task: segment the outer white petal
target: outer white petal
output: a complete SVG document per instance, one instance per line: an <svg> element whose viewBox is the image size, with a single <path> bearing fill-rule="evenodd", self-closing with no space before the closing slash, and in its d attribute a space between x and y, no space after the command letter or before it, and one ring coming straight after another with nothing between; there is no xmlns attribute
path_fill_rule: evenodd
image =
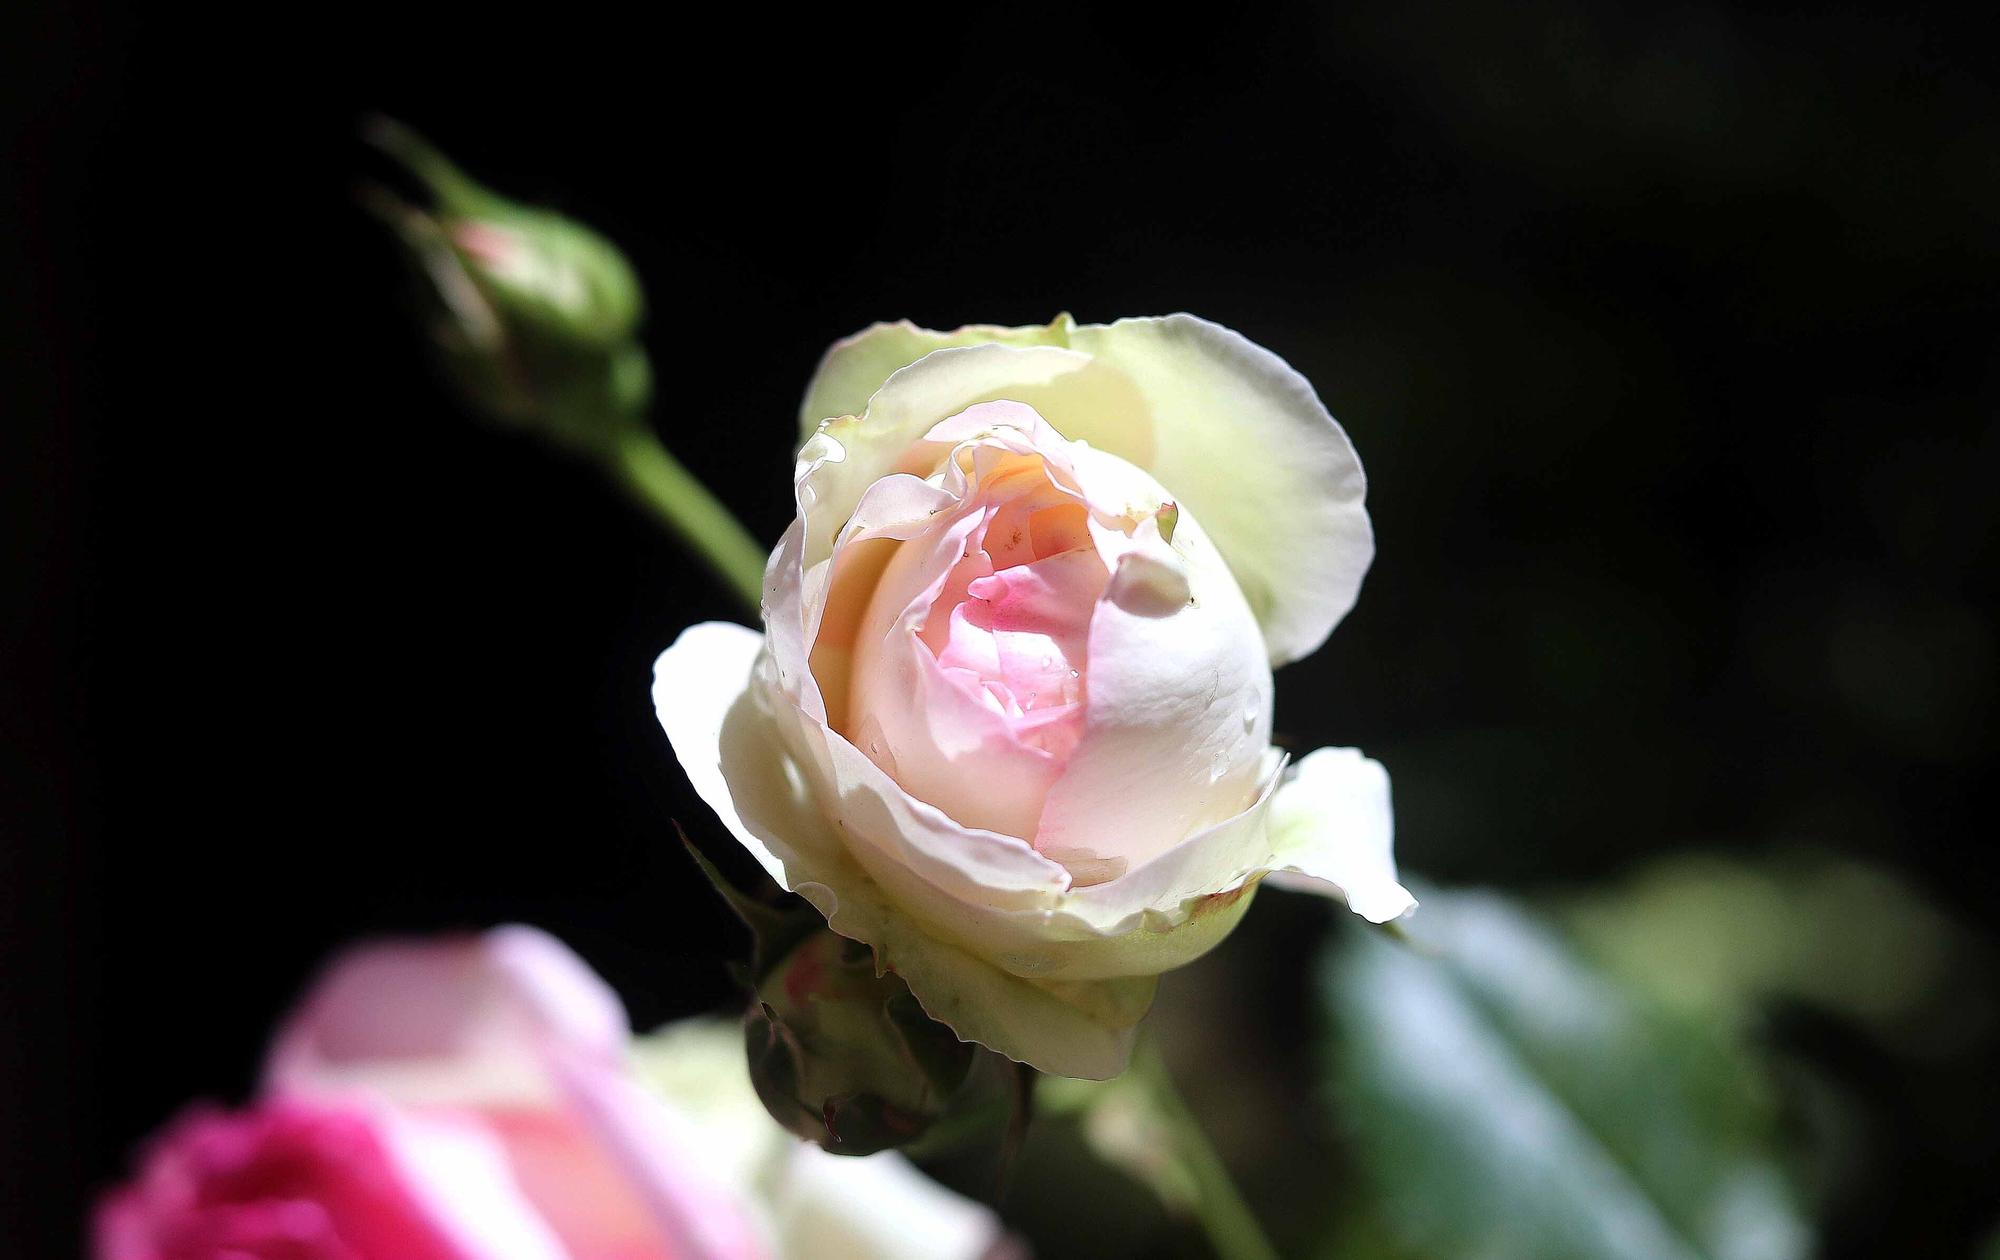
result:
<svg viewBox="0 0 2000 1260"><path fill-rule="evenodd" d="M928 475L931 468L913 469L898 466L910 449L938 423L984 401L1009 400L1031 403L1051 383L1086 370L1089 357L1052 346L1015 347L984 344L937 350L891 375L869 400L865 413L825 422L800 450L795 467L795 491L800 514L807 524L800 564L807 573L830 556L837 536L871 485L891 472L902 471Z"/></svg>
<svg viewBox="0 0 2000 1260"><path fill-rule="evenodd" d="M1065 314L1046 326L969 325L946 333L925 329L907 321L878 323L829 347L813 376L800 409L801 439L809 438L823 420L862 413L874 392L895 372L937 349L993 342L1016 345L1064 345L1072 322Z"/></svg>
<svg viewBox="0 0 2000 1260"><path fill-rule="evenodd" d="M1247 909L1256 882L1274 863L1267 821L1280 758L1273 753L1266 774L1267 791L1244 812L1202 832L1116 880L1011 906L953 897L892 862L878 861L870 850L855 851L867 882L823 897L808 886L798 889L822 904L847 907L849 932L886 948L916 951L928 942L948 950L938 961L893 964L920 987L914 968L967 969L975 963L1036 986L1020 998L1034 1004L1053 998L1065 1007L1091 1004L1087 982L1147 979L1191 961L1218 943ZM999 980L982 972L939 977L935 987L967 991ZM974 1034L950 1019L963 1037L999 1048L1013 1025L998 1022L986 1033ZM1038 1017L1054 1030L1069 1013L1053 1009ZM1017 1039L1036 1033L1030 1021L1016 1028ZM1040 1064L1032 1053L1009 1051L1012 1056Z"/></svg>
<svg viewBox="0 0 2000 1260"><path fill-rule="evenodd" d="M1381 765L1351 748L1316 750L1299 762L1294 776L1280 787L1272 806L1272 826L1277 865L1304 878L1272 877L1272 882L1302 890L1339 893L1354 912L1377 924L1394 920L1413 911L1418 902L1398 881L1392 850L1393 822L1388 775Z"/></svg>
<svg viewBox="0 0 2000 1260"><path fill-rule="evenodd" d="M1285 767L1284 755L1269 748L1260 767L1258 796L1243 812L1195 834L1118 879L1072 892L1065 898L1054 926L1080 929L1075 939L1108 938L1102 943L1153 932L1165 941L1191 917L1232 917L1218 914L1234 905L1273 864L1271 807ZM1192 960L1193 954L1180 955L1191 943L1165 945L1176 961L1162 963L1162 971Z"/></svg>
<svg viewBox="0 0 2000 1260"><path fill-rule="evenodd" d="M779 1229L784 1256L815 1260L977 1260L993 1246L998 1232L993 1216L981 1206L938 1185L905 1160L890 1153L862 1158L835 1155L802 1144L787 1167L780 1191Z"/></svg>
<svg viewBox="0 0 2000 1260"><path fill-rule="evenodd" d="M1113 436L1072 421L1067 409L1051 402L1043 413L1066 436L1083 437L1146 468L1199 518L1232 569L1261 625L1273 664L1283 664L1311 653L1353 605L1374 551L1361 464L1346 436L1304 377L1271 352L1226 328L1186 314L1077 327L1069 344L1131 380L1146 414L1151 450L1126 451Z"/></svg>
<svg viewBox="0 0 2000 1260"><path fill-rule="evenodd" d="M693 787L732 833L776 881L785 881L784 863L765 843L771 824L755 828L746 823L736 801L740 790L752 815L775 812L777 825L810 819L799 786L788 780L775 747L761 757L738 758L740 782L735 790L723 775L721 744L730 714L744 702L752 671L763 644L763 635L733 623L713 622L690 625L655 663L653 693L656 715Z"/></svg>

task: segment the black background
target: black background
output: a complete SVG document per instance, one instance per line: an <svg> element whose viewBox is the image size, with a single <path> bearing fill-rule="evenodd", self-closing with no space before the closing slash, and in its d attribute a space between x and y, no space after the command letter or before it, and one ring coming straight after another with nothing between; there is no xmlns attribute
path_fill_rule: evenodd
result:
<svg viewBox="0 0 2000 1260"><path fill-rule="evenodd" d="M531 920L564 935L620 988L641 1026L726 1000L727 921L692 880L667 820L702 818L650 715L649 661L688 621L735 615L731 603L589 470L467 418L431 372L403 305L399 261L351 193L375 167L353 135L370 109L415 123L495 187L575 213L625 245L648 286L662 434L768 540L786 522L795 403L824 344L879 317L944 326L1195 310L1277 350L1313 380L1367 463L1381 552L1356 611L1318 656L1281 674L1279 728L1299 744L1360 744L1393 772L1404 865L1435 879L1538 888L1609 878L1669 849L1751 852L1808 842L1894 866L1955 914L1990 930L1996 489L2000 481L2000 122L1985 31L1912 15L1675 5L1374 3L1317 15L1048 9L812 18L748 8L708 27L569 9L206 19L89 7L9 10L6 338L4 833L0 833L6 1246L63 1255L91 1187L118 1173L130 1144L193 1095L241 1095L270 1021L329 947L359 933ZM1868 1190L1832 1207L1834 1255L1954 1254L1994 1222L1995 1102L1909 1077L1871 1048L1828 1043L1893 1134Z"/></svg>

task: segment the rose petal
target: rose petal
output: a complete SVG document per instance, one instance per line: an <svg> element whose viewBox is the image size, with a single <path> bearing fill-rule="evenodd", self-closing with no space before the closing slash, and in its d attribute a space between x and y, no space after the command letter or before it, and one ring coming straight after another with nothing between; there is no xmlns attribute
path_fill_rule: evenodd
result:
<svg viewBox="0 0 2000 1260"><path fill-rule="evenodd" d="M733 717L737 744L749 726L768 731L768 724L752 711L747 688L764 641L756 632L732 623L710 622L689 626L655 664L652 694L657 717L694 789L773 879L786 882L785 856L796 845L822 834L825 828L807 802L804 786L786 777L783 760L771 737L751 734L744 755L731 758L731 774L724 776L722 746Z"/></svg>
<svg viewBox="0 0 2000 1260"><path fill-rule="evenodd" d="M1379 764L1348 747L1316 750L1300 761L1292 778L1280 787L1271 813L1276 863L1297 876L1273 875L1273 881L1284 887L1341 895L1353 911L1372 922L1384 923L1411 913L1418 902L1398 881L1393 855L1393 822L1388 775Z"/></svg>
<svg viewBox="0 0 2000 1260"><path fill-rule="evenodd" d="M543 1105L555 1096L546 1065L552 1046L615 1063L629 1033L622 1006L607 986L561 943L536 929L515 926L476 937L363 944L336 956L281 1027L266 1058L264 1081L267 1091L320 1096L363 1089L403 1104L480 1105Z"/></svg>
<svg viewBox="0 0 2000 1260"><path fill-rule="evenodd" d="M800 592L799 601L771 620L774 648L785 661L797 658L782 654L809 640L808 670L783 679L785 693L803 708L839 729L849 723L853 669L859 649L859 627L903 541L915 538L931 526L934 517L956 504L955 496L914 476L894 473L871 486L841 534L833 556L805 579L793 584ZM910 575L920 586L933 576L919 571ZM779 551L795 558L789 534ZM940 569L949 564L948 556L934 557Z"/></svg>
<svg viewBox="0 0 2000 1260"><path fill-rule="evenodd" d="M1243 811L1254 797L1271 727L1271 679L1251 612L1193 515L1183 512L1170 547L1149 518L1129 541L1091 624L1084 727L1064 773L1049 793L1036 843L1043 851L1118 860L1128 869L1139 867L1191 835ZM1159 503L1165 492L1120 461L1082 448L1073 455L1093 503L1114 492Z"/></svg>
<svg viewBox="0 0 2000 1260"><path fill-rule="evenodd" d="M1365 504L1366 479L1350 442L1304 377L1274 354L1233 331L1189 314L1077 327L1069 344L1128 376L1144 401L1152 445L1142 465L1198 516L1235 575L1261 626L1274 666L1298 659L1317 648L1354 603L1375 549ZM1058 429L1124 456L1116 441L1068 428L1066 410L1052 406L1042 412Z"/></svg>
<svg viewBox="0 0 2000 1260"><path fill-rule="evenodd" d="M756 1188L750 1179L731 1180L710 1163L712 1144L705 1134L621 1071L613 1074L572 1068L563 1075L573 1104L669 1242L668 1257L679 1260L764 1260L772 1253L748 1207Z"/></svg>
<svg viewBox="0 0 2000 1260"><path fill-rule="evenodd" d="M892 472L913 470L900 466L912 446L939 422L982 402L1014 398L1089 367L1088 357L1050 346L1022 347L986 344L938 350L892 374L876 391L863 414L826 423L801 447L795 469L795 494L806 529L800 563L806 573L830 557L834 541L871 485Z"/></svg>
<svg viewBox="0 0 2000 1260"><path fill-rule="evenodd" d="M969 325L948 333L921 328L909 321L881 322L832 345L821 360L808 387L800 409L801 441L809 438L823 420L861 414L871 397L892 374L937 349L994 342L1013 345L1065 345L1072 322L1065 314L1045 326L1008 327L995 325Z"/></svg>
<svg viewBox="0 0 2000 1260"><path fill-rule="evenodd" d="M902 693L891 701L874 703L863 728L855 733L864 751L906 791L970 829L1018 838L1033 836L1041 804L1062 767L1051 754L1025 741L1014 723L997 708L983 703L951 677L926 645L912 633L900 633L878 647L883 665L869 673L877 689L900 688Z"/></svg>
<svg viewBox="0 0 2000 1260"><path fill-rule="evenodd" d="M1066 871L1017 837L961 825L934 805L918 800L850 742L792 708L788 714L774 702L773 728L822 811L821 832L832 836L830 848L849 852L878 877L907 881L913 914L936 914L946 924L960 915L960 903L1007 908L1044 909L1071 883Z"/></svg>
<svg viewBox="0 0 2000 1260"><path fill-rule="evenodd" d="M959 911L958 928L972 943L966 947L1012 974L1044 982L1092 981L1165 972L1194 960L1222 941L1247 909L1258 881L1273 863L1267 818L1283 759L1274 749L1267 757L1263 791L1243 812L1191 837L1155 859L1106 882L1078 888L1056 899L1053 909L1040 912L969 907Z"/></svg>
<svg viewBox="0 0 2000 1260"><path fill-rule="evenodd" d="M362 1092L383 1107L414 1179L441 1212L508 1239L520 1231L524 1248L534 1241L514 1219L526 1215L554 1229L551 1257L587 1254L651 1255L671 1243L669 1254L700 1260L755 1260L763 1246L740 1206L744 1194L705 1175L690 1140L675 1142L670 1118L625 1077L629 1024L616 994L561 942L536 929L512 924L472 938L381 943L355 948L335 959L276 1037L265 1070L266 1093L290 1098L335 1097ZM468 1255L514 1255L497 1245Z"/></svg>
<svg viewBox="0 0 2000 1260"><path fill-rule="evenodd" d="M465 1260L572 1260L572 1253L554 1233L517 1182L503 1143L484 1125L450 1117L421 1117L407 1112L384 1116L381 1131L389 1156L400 1170L399 1180L440 1231L455 1240ZM402 1241L392 1236L363 1251L363 1255L394 1255Z"/></svg>

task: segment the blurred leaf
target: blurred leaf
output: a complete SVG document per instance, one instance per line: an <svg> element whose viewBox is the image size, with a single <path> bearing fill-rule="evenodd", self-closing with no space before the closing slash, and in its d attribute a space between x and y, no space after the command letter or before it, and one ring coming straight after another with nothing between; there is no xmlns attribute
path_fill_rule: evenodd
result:
<svg viewBox="0 0 2000 1260"><path fill-rule="evenodd" d="M1495 894L1430 894L1410 926L1415 948L1358 932L1328 956L1322 987L1337 1037L1330 1067L1335 1098L1393 1232L1424 1255L1526 1260L1789 1260L1804 1253L1808 1240L1777 1165L1767 1152L1770 1108L1756 1073L1713 1032L1645 1008L1577 960L1553 931Z"/></svg>
<svg viewBox="0 0 2000 1260"><path fill-rule="evenodd" d="M1948 1051L1986 1032L1995 1018L1989 966L1977 939L1890 872L1832 855L1801 853L1754 864L1707 855L1681 855L1657 862L1625 885L1591 893L1570 903L1565 918L1582 947L1614 973L1630 979L1694 1018L1743 1022L1760 1001L1776 996L1798 999L1865 1025L1891 1043L1917 1052Z"/></svg>
<svg viewBox="0 0 2000 1260"><path fill-rule="evenodd" d="M1331 1231L1315 1254L1333 1260L1431 1260L1424 1253L1414 1248L1391 1226L1380 1209L1380 1204L1349 1192L1338 1200L1330 1221Z"/></svg>

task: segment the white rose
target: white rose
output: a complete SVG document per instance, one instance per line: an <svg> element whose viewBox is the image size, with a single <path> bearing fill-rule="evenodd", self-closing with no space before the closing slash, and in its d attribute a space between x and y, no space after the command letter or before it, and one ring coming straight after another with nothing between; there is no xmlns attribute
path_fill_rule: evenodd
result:
<svg viewBox="0 0 2000 1260"><path fill-rule="evenodd" d="M928 1012L961 1035L1050 1073L1101 1078L1121 1070L1160 973L1194 959L1228 934L1265 874L1291 871L1378 922L1414 907L1394 876L1387 775L1353 750L1319 750L1289 769L1270 741L1273 668L1314 650L1353 603L1373 551L1359 460L1306 381L1274 355L1219 325L1179 315L1098 325L934 331L881 324L832 348L808 391L795 481L798 516L766 568L763 635L720 622L691 627L657 663L654 696L662 724L696 788L764 867L903 977Z"/></svg>

